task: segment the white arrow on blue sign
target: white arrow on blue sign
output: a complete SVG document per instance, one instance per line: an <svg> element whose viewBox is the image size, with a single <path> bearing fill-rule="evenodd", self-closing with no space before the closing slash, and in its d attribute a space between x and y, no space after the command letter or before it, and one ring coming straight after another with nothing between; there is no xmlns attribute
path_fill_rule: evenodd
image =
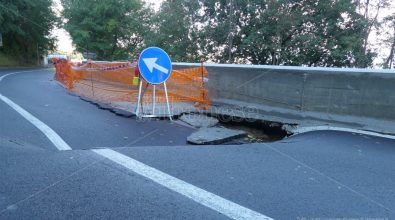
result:
<svg viewBox="0 0 395 220"><path fill-rule="evenodd" d="M170 77L172 66L170 58L166 52L162 49L157 47L150 47L145 49L144 49L139 58L138 63L138 67L140 71L141 76L149 83L154 84L159 84L164 82Z"/></svg>

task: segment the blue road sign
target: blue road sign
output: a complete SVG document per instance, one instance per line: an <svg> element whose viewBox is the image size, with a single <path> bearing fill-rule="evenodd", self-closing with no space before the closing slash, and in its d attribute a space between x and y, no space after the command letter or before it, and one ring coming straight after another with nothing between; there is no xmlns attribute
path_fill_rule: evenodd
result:
<svg viewBox="0 0 395 220"><path fill-rule="evenodd" d="M138 67L140 71L141 76L149 83L154 84L159 84L165 82L170 76L172 68L171 61L167 53L163 49L156 47L150 47L145 49L144 49L139 58L138 63Z"/></svg>

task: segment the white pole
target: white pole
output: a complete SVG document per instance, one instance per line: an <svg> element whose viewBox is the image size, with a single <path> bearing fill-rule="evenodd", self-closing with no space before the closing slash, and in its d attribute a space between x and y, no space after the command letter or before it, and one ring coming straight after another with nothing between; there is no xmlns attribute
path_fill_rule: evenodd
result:
<svg viewBox="0 0 395 220"><path fill-rule="evenodd" d="M153 100L152 111L152 115L156 114L155 113L155 104L156 100L155 95L156 86L153 84L152 83L153 88L152 95Z"/></svg>
<svg viewBox="0 0 395 220"><path fill-rule="evenodd" d="M139 102L141 102L141 98L142 84L142 80L140 80L139 91L138 96L138 100L136 109L135 113L138 118L139 116L139 112L141 103Z"/></svg>
<svg viewBox="0 0 395 220"><path fill-rule="evenodd" d="M169 102L167 89L166 82L164 82L165 95L166 99L168 112L170 120L172 121L172 116L171 114Z"/></svg>

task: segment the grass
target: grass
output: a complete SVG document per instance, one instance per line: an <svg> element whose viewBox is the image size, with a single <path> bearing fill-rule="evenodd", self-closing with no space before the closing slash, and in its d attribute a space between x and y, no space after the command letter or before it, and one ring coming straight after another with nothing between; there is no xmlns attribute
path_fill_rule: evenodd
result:
<svg viewBox="0 0 395 220"><path fill-rule="evenodd" d="M5 67L20 66L19 62L16 60L0 52L0 67Z"/></svg>
<svg viewBox="0 0 395 220"><path fill-rule="evenodd" d="M0 68L3 67L36 67L38 66L34 63L24 63L22 62L18 59L11 56L9 56L1 52L0 53Z"/></svg>

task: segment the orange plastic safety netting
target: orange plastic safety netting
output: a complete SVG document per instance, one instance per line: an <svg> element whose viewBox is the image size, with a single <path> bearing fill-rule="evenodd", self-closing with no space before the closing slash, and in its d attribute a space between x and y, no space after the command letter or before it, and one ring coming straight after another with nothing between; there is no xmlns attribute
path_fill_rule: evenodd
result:
<svg viewBox="0 0 395 220"><path fill-rule="evenodd" d="M125 102L137 103L138 89L138 82L139 78L135 77L135 68L137 68L137 64L128 62L109 62L91 61L84 64L73 63L67 60L55 60L54 58L53 62L56 69L55 79L64 85L67 89L76 94L82 96L104 103ZM208 108L211 102L204 84L208 74L207 69L202 66L201 67L173 70L171 76L166 82L168 91L169 99L171 103L191 103L198 108ZM152 103L152 86L148 86L143 80L144 95L143 99L143 103ZM155 99L157 103L165 103L165 95L163 86L157 85L156 90Z"/></svg>

